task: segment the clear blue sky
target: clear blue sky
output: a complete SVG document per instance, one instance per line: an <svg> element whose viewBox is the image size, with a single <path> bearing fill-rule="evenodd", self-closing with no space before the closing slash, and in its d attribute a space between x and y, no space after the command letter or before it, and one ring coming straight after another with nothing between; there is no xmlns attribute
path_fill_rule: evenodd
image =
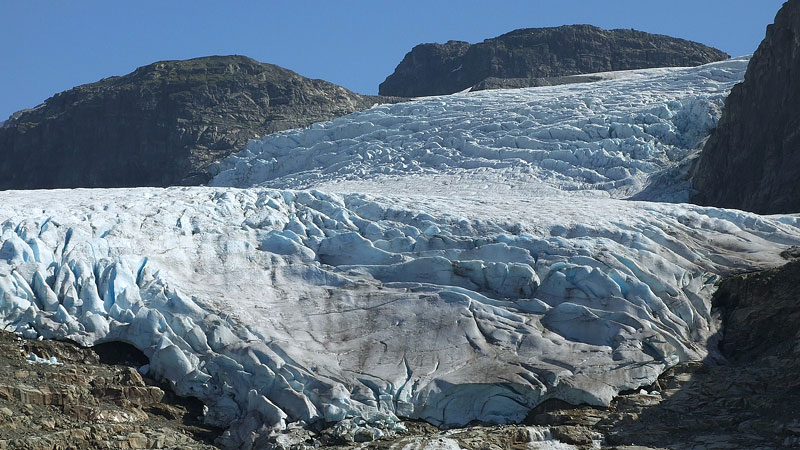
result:
<svg viewBox="0 0 800 450"><path fill-rule="evenodd" d="M425 42L444 42L451 39L478 42L518 28L586 23L608 28L631 28L698 41L737 56L753 52L764 35L766 25L771 23L784 0L449 0L445 1L317 0L223 1L187 0L133 1L93 0L0 0L0 121L16 110L35 106L59 91L114 75L122 75L157 60L180 59L216 54L241 54L288 68L306 76L328 80L360 93L375 94L379 85L414 45Z"/></svg>

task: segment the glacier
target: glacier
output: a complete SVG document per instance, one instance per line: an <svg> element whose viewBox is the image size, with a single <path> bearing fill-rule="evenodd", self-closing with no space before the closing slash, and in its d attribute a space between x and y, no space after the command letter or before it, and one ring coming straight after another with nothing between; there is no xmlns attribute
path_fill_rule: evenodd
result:
<svg viewBox="0 0 800 450"><path fill-rule="evenodd" d="M618 392L650 385L663 370L680 362L713 356L719 326L709 307L715 281L729 272L779 266L781 250L800 243L800 218L631 199L680 201L688 188L681 174L716 120L728 89L743 76L746 57L696 68L629 71L592 84L459 94L378 107L308 128L269 135L221 163L212 187L0 191L0 325L30 338L67 339L86 345L119 340L136 346L151 359L146 371L173 384L178 394L196 396L208 406L205 422L228 428L223 444L247 449L260 437L298 422L315 428L338 422L343 429L368 428L376 435L397 428L401 418L421 419L446 428L475 421L498 423L520 422L532 407L548 399L605 406Z"/></svg>
<svg viewBox="0 0 800 450"><path fill-rule="evenodd" d="M732 86L743 79L748 60L747 56L694 68L637 70L599 74L609 80L591 83L458 94L379 106L306 129L281 132L250 143L245 150L220 162L212 185L246 187L256 185L280 188L313 188L352 192L405 190L410 192L434 194L453 191L461 195L483 195L489 190L498 193L521 191L537 195L567 190L577 194L662 201L688 201L690 187L683 169L719 119L723 102Z"/></svg>

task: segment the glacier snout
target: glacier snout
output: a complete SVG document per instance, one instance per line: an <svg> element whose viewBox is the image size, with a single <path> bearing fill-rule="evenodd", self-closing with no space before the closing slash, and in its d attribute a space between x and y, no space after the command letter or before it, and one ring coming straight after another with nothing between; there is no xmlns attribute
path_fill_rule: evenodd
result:
<svg viewBox="0 0 800 450"><path fill-rule="evenodd" d="M777 265L777 251L798 240L797 218L765 218L745 213L680 205L653 204L606 199L512 198L486 205L481 199L340 195L321 192L222 188L144 189L32 192L20 197L1 192L3 221L0 248L0 310L4 327L31 337L70 339L85 344L116 340L132 343L150 358L150 373L171 381L179 393L196 396L209 406L207 422L232 427L231 442L246 440L249 432L283 427L290 422L336 421L353 417L389 429L401 417L423 419L441 426L462 425L474 420L504 423L521 420L534 405L550 397L576 403L607 404L617 392L651 383L666 366L705 356L705 341L715 330L708 304L716 275L735 268Z"/></svg>

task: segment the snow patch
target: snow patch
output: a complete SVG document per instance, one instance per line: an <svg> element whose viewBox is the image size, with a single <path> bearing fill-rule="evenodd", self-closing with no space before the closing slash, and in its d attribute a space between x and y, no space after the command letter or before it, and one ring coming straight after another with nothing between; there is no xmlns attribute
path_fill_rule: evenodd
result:
<svg viewBox="0 0 800 450"><path fill-rule="evenodd" d="M30 364L35 364L58 365L63 365L63 363L58 361L58 360L54 355L49 358L43 358L33 353L31 353L26 357L26 361Z"/></svg>

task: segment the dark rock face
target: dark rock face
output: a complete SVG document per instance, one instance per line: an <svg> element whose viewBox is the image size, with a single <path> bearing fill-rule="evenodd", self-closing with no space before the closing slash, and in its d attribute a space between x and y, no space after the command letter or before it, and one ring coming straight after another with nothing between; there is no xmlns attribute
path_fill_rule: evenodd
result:
<svg viewBox="0 0 800 450"><path fill-rule="evenodd" d="M701 154L693 180L693 185L697 192L692 201L699 204L748 210L762 214L800 212L800 0L787 1L775 17L775 23L767 28L766 36L749 62L744 82L735 86L726 101L722 116L716 131L708 140Z"/></svg>
<svg viewBox="0 0 800 450"><path fill-rule="evenodd" d="M800 321L800 260L795 260L778 269L741 275L728 278L721 284L713 299L713 306L720 313L724 327L724 334L720 349L725 357L736 362L750 362L771 359L785 359L794 361L790 365L800 371L800 330L797 326Z"/></svg>
<svg viewBox="0 0 800 450"><path fill-rule="evenodd" d="M568 84L589 83L604 80L602 76L586 74L576 75L554 77L534 78L504 78L490 77L483 80L472 87L471 91L489 90L496 89L513 89L531 87L552 86Z"/></svg>
<svg viewBox="0 0 800 450"><path fill-rule="evenodd" d="M445 44L422 44L415 47L404 58L392 74L380 85L379 94L409 97L449 94L470 88L489 79L482 87L520 87L535 86L543 81L537 79L619 70L675 66L694 66L729 58L724 52L695 42L632 30L606 30L588 25L575 25L550 28L519 29L474 45L459 41L450 41ZM496 79L515 79L505 86Z"/></svg>
<svg viewBox="0 0 800 450"><path fill-rule="evenodd" d="M367 108L382 100L375 97L363 96L328 82L305 78L289 70L241 56L214 56L181 61L158 62L138 69L129 75L109 78L59 93L36 108L16 113L0 127L0 189L161 186L180 184L200 184L209 180L208 165L244 147L249 139L285 129L305 126Z"/></svg>

